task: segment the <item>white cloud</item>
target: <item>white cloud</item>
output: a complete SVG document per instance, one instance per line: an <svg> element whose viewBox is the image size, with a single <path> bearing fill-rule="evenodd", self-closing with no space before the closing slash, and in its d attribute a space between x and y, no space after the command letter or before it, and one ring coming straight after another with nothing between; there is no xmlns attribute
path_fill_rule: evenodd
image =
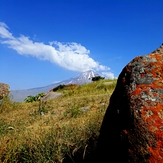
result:
<svg viewBox="0 0 163 163"><path fill-rule="evenodd" d="M0 23L0 37L5 38L13 39L13 37L11 33L7 30L8 28L8 27L5 23L1 22Z"/></svg>
<svg viewBox="0 0 163 163"><path fill-rule="evenodd" d="M113 73L111 72L102 72L102 75L105 76L106 79L114 79L115 78Z"/></svg>
<svg viewBox="0 0 163 163"><path fill-rule="evenodd" d="M25 55L30 55L42 60L48 60L53 63L58 65L66 69L79 72L83 72L92 69L99 71L106 71L110 70L110 68L106 66L102 65L95 61L90 57L89 56L90 51L80 44L74 42L68 43L63 43L55 41L53 42L49 42L49 44L45 44L41 42L35 42L28 37L23 35L20 35L20 37L15 37L8 31L8 27L5 23L1 22L0 23L0 36L2 39L0 42L2 44L6 44L10 48L15 50L18 54ZM109 72L108 71L108 76L112 77L115 75Z"/></svg>

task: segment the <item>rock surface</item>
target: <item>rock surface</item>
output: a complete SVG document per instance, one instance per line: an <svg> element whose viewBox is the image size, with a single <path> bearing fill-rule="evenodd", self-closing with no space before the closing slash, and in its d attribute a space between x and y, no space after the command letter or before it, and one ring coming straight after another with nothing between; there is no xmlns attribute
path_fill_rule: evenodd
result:
<svg viewBox="0 0 163 163"><path fill-rule="evenodd" d="M151 53L162 54L163 54L163 42L162 45L158 48Z"/></svg>
<svg viewBox="0 0 163 163"><path fill-rule="evenodd" d="M48 93L40 99L43 101L45 101L57 98L62 96L63 94L59 92L48 92Z"/></svg>
<svg viewBox="0 0 163 163"><path fill-rule="evenodd" d="M158 163L163 162L163 46L148 55L135 57L131 62L127 64L119 75L116 87L110 99L110 103L107 110L101 127L100 134L97 147L95 162L111 162L115 163L119 162L130 163Z"/></svg>
<svg viewBox="0 0 163 163"><path fill-rule="evenodd" d="M10 91L10 89L9 85L4 83L0 83L0 100L9 95Z"/></svg>

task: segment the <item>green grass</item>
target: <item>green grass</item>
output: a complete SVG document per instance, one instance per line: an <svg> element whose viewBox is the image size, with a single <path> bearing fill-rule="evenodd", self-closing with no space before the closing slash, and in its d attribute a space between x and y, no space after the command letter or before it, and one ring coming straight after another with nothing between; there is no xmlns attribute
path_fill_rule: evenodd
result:
<svg viewBox="0 0 163 163"><path fill-rule="evenodd" d="M44 163L78 163L90 156L95 148L99 134L99 130L107 107L109 103L109 99L116 85L116 80L102 80L76 87L72 90L58 90L65 95L54 100L50 100L40 108L39 107L39 102L27 103L24 102L20 103L11 102L7 97L0 106L0 162L9 163L21 162ZM40 114L40 109L44 114L42 117Z"/></svg>

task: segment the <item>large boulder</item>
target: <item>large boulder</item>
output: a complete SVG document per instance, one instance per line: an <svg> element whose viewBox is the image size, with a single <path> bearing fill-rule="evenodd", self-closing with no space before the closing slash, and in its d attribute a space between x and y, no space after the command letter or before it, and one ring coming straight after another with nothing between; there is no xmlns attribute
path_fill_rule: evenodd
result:
<svg viewBox="0 0 163 163"><path fill-rule="evenodd" d="M135 58L129 63L124 67L118 78L117 84L115 89L110 99L110 103L105 114L101 128L95 158L95 162L130 163L158 163L163 162L163 45L154 51L154 52L144 56L139 56Z"/></svg>
<svg viewBox="0 0 163 163"><path fill-rule="evenodd" d="M1 100L5 97L9 95L10 91L10 86L9 85L4 83L0 83L0 100Z"/></svg>

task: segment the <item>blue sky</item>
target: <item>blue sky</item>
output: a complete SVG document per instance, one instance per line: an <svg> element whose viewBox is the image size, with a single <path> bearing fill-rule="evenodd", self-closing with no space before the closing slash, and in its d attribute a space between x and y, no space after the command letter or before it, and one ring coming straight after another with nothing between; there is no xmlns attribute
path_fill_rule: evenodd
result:
<svg viewBox="0 0 163 163"><path fill-rule="evenodd" d="M109 78L113 78L117 77L125 65L135 57L139 55L149 54L163 43L163 12L162 8L163 4L163 0L23 0L0 0L0 81L9 84L12 89L26 89L44 86L76 76L82 72L93 69L101 73Z"/></svg>

